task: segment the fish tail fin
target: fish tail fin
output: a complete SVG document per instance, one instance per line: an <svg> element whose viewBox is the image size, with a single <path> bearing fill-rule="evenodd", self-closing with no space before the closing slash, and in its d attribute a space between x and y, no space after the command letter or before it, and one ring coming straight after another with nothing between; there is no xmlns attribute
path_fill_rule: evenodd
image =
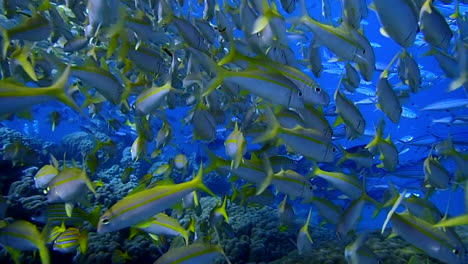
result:
<svg viewBox="0 0 468 264"><path fill-rule="evenodd" d="M298 0L298 15L294 16L285 20L288 20L286 21L292 24L292 28L295 28L297 24L301 24L305 19L310 18L304 0Z"/></svg>
<svg viewBox="0 0 468 264"><path fill-rule="evenodd" d="M268 126L267 132L254 139L254 143L258 143L268 141L274 139L277 135L281 127L279 123L271 109L267 107L266 109L265 107L265 113L266 119Z"/></svg>
<svg viewBox="0 0 468 264"><path fill-rule="evenodd" d="M130 227L130 231L128 239L129 240L133 239L135 236L140 234L141 232L138 228L132 227Z"/></svg>
<svg viewBox="0 0 468 264"><path fill-rule="evenodd" d="M189 50L192 56L198 63L202 65L204 69L210 73L215 74L215 76L208 84L204 90L203 97L206 97L223 83L225 78L229 76L229 71L223 68L217 64L214 60L204 53L196 49L188 47L187 49Z"/></svg>
<svg viewBox="0 0 468 264"><path fill-rule="evenodd" d="M216 77L211 80L206 87L206 91L201 95L204 97L208 96L211 93L220 86L221 86L224 81L224 76L223 78L222 74L216 74Z"/></svg>
<svg viewBox="0 0 468 264"><path fill-rule="evenodd" d="M338 146L339 149L342 154L342 157L337 161L336 166L338 166L342 164L343 163L348 160L348 156L346 151L342 146Z"/></svg>
<svg viewBox="0 0 468 264"><path fill-rule="evenodd" d="M254 23L252 32L249 34L256 34L262 31L267 27L270 22L270 17L267 15L263 14L259 16L258 16ZM262 1L263 3L266 1ZM265 5L265 4L261 4L264 5ZM268 7L268 4L266 4L267 5Z"/></svg>
<svg viewBox="0 0 468 264"><path fill-rule="evenodd" d="M457 0L455 6L455 10L453 14L449 16L451 17L450 18L454 19L462 17L461 16L460 9L459 5L460 7L460 2L461 1Z"/></svg>
<svg viewBox="0 0 468 264"><path fill-rule="evenodd" d="M6 58L7 51L9 47L10 41L10 37L8 31L8 30L1 26L0 27L0 32L2 36L2 58Z"/></svg>
<svg viewBox="0 0 468 264"><path fill-rule="evenodd" d="M307 219L304 225L306 230L308 230L308 226L310 222L311 218L312 208L309 209L309 210ZM310 237L309 235L309 237L312 242L312 239Z"/></svg>
<svg viewBox="0 0 468 264"><path fill-rule="evenodd" d="M191 233L190 229L190 225L188 228L189 229L183 230L181 230L180 233L183 238L184 238L185 244L186 246L189 245L189 241L190 231Z"/></svg>
<svg viewBox="0 0 468 264"><path fill-rule="evenodd" d="M79 240L79 247L82 254L86 254L88 246L88 232L85 228L81 233Z"/></svg>
<svg viewBox="0 0 468 264"><path fill-rule="evenodd" d="M403 193L399 194L398 197L395 202L391 209L388 213L383 225L382 224L381 234L383 234L388 223L391 219L392 216L405 197L405 195L407 191L405 190L404 189Z"/></svg>
<svg viewBox="0 0 468 264"><path fill-rule="evenodd" d="M376 132L375 136L372 141L368 143L365 147L366 148L371 148L376 146L380 144L384 139L383 138L384 122L385 121L381 120L376 128Z"/></svg>
<svg viewBox="0 0 468 264"><path fill-rule="evenodd" d="M84 115L82 111L78 105L76 103L68 94L68 86L67 84L69 79L70 71L70 66L68 66L63 72L56 82L49 87L48 88L53 96L56 96L60 101L69 106L81 114Z"/></svg>
<svg viewBox="0 0 468 264"><path fill-rule="evenodd" d="M227 196L224 196L223 202L220 209L220 212L223 216L227 224L228 222L229 224L229 217L226 210L227 204Z"/></svg>
<svg viewBox="0 0 468 264"><path fill-rule="evenodd" d="M461 87L468 81L467 76L468 75L465 69L465 72L462 72L459 77L451 82L449 87L448 91L453 91L459 89Z"/></svg>
<svg viewBox="0 0 468 264"><path fill-rule="evenodd" d="M15 264L21 264L21 260L20 259L21 255L21 251L15 249L10 247L5 246L5 250L10 254Z"/></svg>
<svg viewBox="0 0 468 264"><path fill-rule="evenodd" d="M209 173L215 170L219 167L223 165L223 161L225 161L219 157L208 148L209 147L204 146L203 148L206 153L207 154L210 165L207 167L206 168L204 174Z"/></svg>
<svg viewBox="0 0 468 264"><path fill-rule="evenodd" d="M229 63L233 62L238 55L239 57L239 54L236 48L234 43L230 44L229 53L221 59L218 63L219 66L222 66Z"/></svg>
<svg viewBox="0 0 468 264"><path fill-rule="evenodd" d="M28 59L32 46L33 45L28 44L22 47L18 47L11 55L11 58L15 58L16 62L17 60L23 69L32 80L37 81L38 81L38 79L35 72L34 67Z"/></svg>
<svg viewBox="0 0 468 264"><path fill-rule="evenodd" d="M197 189L199 189L209 194L214 197L216 197L216 196L203 182L203 164L201 163L197 174L193 180L192 179L193 186Z"/></svg>
<svg viewBox="0 0 468 264"><path fill-rule="evenodd" d="M89 190L95 194L96 194L96 191L94 185L90 179L89 178L87 174L85 169L84 168L81 174L81 178L82 176Z"/></svg>
<svg viewBox="0 0 468 264"><path fill-rule="evenodd" d="M39 249L39 253L41 261L42 264L50 264L50 256L49 251L45 244L41 244L38 248Z"/></svg>
<svg viewBox="0 0 468 264"><path fill-rule="evenodd" d="M256 196L264 192L267 187L271 184L274 174L272 169L270 161L267 155L263 155L263 162L266 175L266 177L265 179L257 189L256 192Z"/></svg>
<svg viewBox="0 0 468 264"><path fill-rule="evenodd" d="M86 216L91 225L95 227L97 227L100 215L101 207L102 206L98 206Z"/></svg>
<svg viewBox="0 0 468 264"><path fill-rule="evenodd" d="M195 217L191 216L190 219L189 225L187 229L189 231L193 233L195 233L196 229L196 221Z"/></svg>

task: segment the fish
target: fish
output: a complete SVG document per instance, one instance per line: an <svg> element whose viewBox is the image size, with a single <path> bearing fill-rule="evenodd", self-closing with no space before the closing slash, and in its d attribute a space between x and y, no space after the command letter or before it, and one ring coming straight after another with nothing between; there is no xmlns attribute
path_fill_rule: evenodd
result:
<svg viewBox="0 0 468 264"><path fill-rule="evenodd" d="M443 16L433 4L433 0L426 0L421 9L419 15L419 19L421 26L421 30L424 35L424 38L426 42L435 47L439 48L443 50L447 50L450 44L451 39L453 34L448 24Z"/></svg>
<svg viewBox="0 0 468 264"><path fill-rule="evenodd" d="M196 242L189 245L171 249L155 261L155 264L167 264L172 263L183 262L188 264L203 263L214 263L214 260L218 257L223 257L230 263L221 246L219 245L213 245L200 242Z"/></svg>
<svg viewBox="0 0 468 264"><path fill-rule="evenodd" d="M81 227L85 221L89 221L93 226L97 226L97 221L99 217L101 207L97 206L94 210L89 213L82 209L78 207L74 207L71 216L68 216L65 210L65 205L57 203L58 204L48 204L46 207L35 212L31 218L32 221L44 224L59 225L63 223L68 226L74 226Z"/></svg>
<svg viewBox="0 0 468 264"><path fill-rule="evenodd" d="M400 102L388 80L388 72L384 71L380 76L379 80L377 84L377 89L376 93L377 97L377 102L376 106L385 113L385 114L393 123L398 124L403 110L401 106Z"/></svg>
<svg viewBox="0 0 468 264"><path fill-rule="evenodd" d="M231 48L229 54L225 57L222 60L219 64L223 65L224 64L232 61L239 60L248 62L250 64L254 65L260 69L266 69L280 74L292 82L303 94L298 97L302 97L305 104L323 105L324 106L328 105L330 100L328 93L320 87L320 85L314 80L296 68L285 64L286 63L278 63L262 57L258 56L254 58L240 54L235 48Z"/></svg>
<svg viewBox="0 0 468 264"><path fill-rule="evenodd" d="M295 216L294 209L290 203L288 201L288 197L286 194L283 199L279 205L278 206L278 214L280 226L279 225L279 230L281 231L285 231L289 229L294 224L295 220Z"/></svg>
<svg viewBox="0 0 468 264"><path fill-rule="evenodd" d="M420 109L422 111L444 111L456 109L461 108L467 108L468 106L468 99L463 98L461 99L448 99L439 101L428 105Z"/></svg>
<svg viewBox="0 0 468 264"><path fill-rule="evenodd" d="M465 215L462 215L446 219L443 219L439 222L434 225L433 226L437 228L443 228L456 226L467 225L468 223L468 214L463 214Z"/></svg>
<svg viewBox="0 0 468 264"><path fill-rule="evenodd" d="M226 210L227 206L227 196L225 196L222 203L221 204L217 204L211 211L209 217L209 221L211 225L211 226L215 226L219 225L222 221L224 221L229 224L229 218L228 214Z"/></svg>
<svg viewBox="0 0 468 264"><path fill-rule="evenodd" d="M22 111L32 106L50 101L55 99L60 101L80 113L81 113L81 110L75 102L68 94L68 88L67 84L70 73L70 67L67 67L62 73L61 75L54 84L48 87L38 88L33 88L25 86L19 83L6 80L0 80L0 100L1 104L0 109L0 114L14 113Z"/></svg>
<svg viewBox="0 0 468 264"><path fill-rule="evenodd" d="M99 223L97 229L97 233L105 233L115 231L138 223L174 205L182 199L187 194L196 190L200 190L215 196L203 183L203 169L201 165L196 176L190 181L178 184L164 185L158 186L138 192L132 195L126 196L115 204L100 217Z"/></svg>
<svg viewBox="0 0 468 264"><path fill-rule="evenodd" d="M425 181L426 185L439 189L447 189L449 186L450 177L449 173L442 165L439 161L430 155L424 160L424 169Z"/></svg>
<svg viewBox="0 0 468 264"><path fill-rule="evenodd" d="M133 167L127 167L122 173L121 178L121 182L124 184L128 183L130 181L130 177L131 173L135 170Z"/></svg>
<svg viewBox="0 0 468 264"><path fill-rule="evenodd" d="M353 92L354 92L355 88L359 87L360 82L360 78L357 71L356 70L351 64L347 63L346 63L345 67L346 71L346 76L344 79L345 88L350 91Z"/></svg>
<svg viewBox="0 0 468 264"><path fill-rule="evenodd" d="M117 105L121 103L122 99L122 95L124 91L124 87L116 77L112 73L105 69L100 67L95 66L91 64L84 66L75 66L71 67L70 75L78 78L92 87L93 87L103 96L110 102Z"/></svg>
<svg viewBox="0 0 468 264"><path fill-rule="evenodd" d="M87 38L94 36L101 27L109 26L117 22L119 14L118 10L119 4L119 0L92 0L87 2L86 8L88 11L88 24L85 28L85 34Z"/></svg>
<svg viewBox="0 0 468 264"><path fill-rule="evenodd" d="M186 245L190 244L189 243L189 234L190 236L189 230L185 229L180 225L178 220L163 213L159 213L154 216L135 225L131 228L136 228L152 235L180 236L184 238ZM133 236L131 233L130 238Z"/></svg>
<svg viewBox="0 0 468 264"><path fill-rule="evenodd" d="M334 159L334 153L338 150L329 142L330 138L324 137L318 130L302 128L298 126L293 129L282 128L269 108L266 112L270 128L268 132L255 139L256 142L263 142L278 137L291 149L300 154L319 162L332 162Z"/></svg>
<svg viewBox="0 0 468 264"><path fill-rule="evenodd" d="M314 106L310 104L306 104L304 108L300 109L294 109L299 114L302 119L304 126L304 128L308 128L312 129L317 130L322 133L323 137L329 137L333 135L333 132L329 122L324 116L323 110L318 109L314 107Z"/></svg>
<svg viewBox="0 0 468 264"><path fill-rule="evenodd" d="M310 251L313 243L313 241L308 228L311 218L311 214L312 212L310 208L309 211L308 216L304 224L299 231L297 237L297 247L299 255L302 255L306 253L306 251Z"/></svg>
<svg viewBox="0 0 468 264"><path fill-rule="evenodd" d="M299 255L306 256L326 244L312 243L311 221L332 230L349 245L338 254L342 263L379 263L390 259L364 242L371 236L365 219L391 207L383 228L390 222L396 232L414 248L404 252L418 255L409 262L422 262L436 254L443 263L466 263L466 250L455 226L466 225L466 208L450 201L468 179L468 133L463 131L468 122L466 110L467 29L466 0L413 0L375 1L222 0L152 0L148 1L92 0L40 1L4 0L0 31L1 42L0 79L0 126L5 135L1 140L5 190L10 189L8 197L0 196L0 232L16 219L29 219L39 235L30 245L31 250L40 251L48 247L56 257L63 253L76 260L94 258L80 249L78 237L94 231L89 238L98 239L120 232L125 236L143 235L132 242L154 242L157 250L152 261L193 263L238 262L237 250L222 241L236 239L240 216L251 213L262 217L273 216L266 227L284 239L268 241L262 248L261 261L270 262L283 257L282 251L296 247ZM101 259L105 262L124 263L139 259L134 248L118 239ZM1 244L17 263L22 253L31 260L38 256ZM57 160L47 161L47 152L60 155L65 151L68 155L59 166ZM26 209L19 217L13 208L5 209L10 202L23 204ZM237 242L255 242L256 228ZM388 40L382 41L370 31L375 25ZM311 208L306 223L294 214ZM445 194L449 195L445 214L440 208ZM396 214L411 216L404 226ZM39 144L40 136L59 143ZM279 245L280 251L269 254L272 244ZM378 242L383 247L393 243L389 239ZM75 161L80 154L85 157L79 166ZM230 260L223 254L221 245L227 248ZM461 194L468 202L468 191L461 189ZM21 226L20 235L32 228ZM329 86L335 80L339 81L338 88ZM72 237L62 235L68 227ZM89 251L96 251L95 244L90 243ZM381 63L392 54L392 62ZM423 98L426 93L437 99ZM151 248L139 248L144 253ZM239 262L257 261L251 258Z"/></svg>
<svg viewBox="0 0 468 264"><path fill-rule="evenodd" d="M428 52L427 51L427 55L431 55L435 58L438 63L439 66L443 71L449 78L455 79L458 77L459 69L459 65L458 61L454 58L454 56L443 51L433 48Z"/></svg>
<svg viewBox="0 0 468 264"><path fill-rule="evenodd" d="M343 173L337 172L332 172L321 170L318 166L308 175L311 177L316 176L324 179L336 188L352 199L357 199L363 195L365 191L362 185L358 179L355 175L348 175Z"/></svg>
<svg viewBox="0 0 468 264"><path fill-rule="evenodd" d="M389 171L395 171L396 168L399 162L399 153L395 145L389 135L385 140L383 137L384 122L382 120L376 129L375 137L364 147L372 151L372 148L377 147L380 154L379 160L383 161L376 167L383 168Z"/></svg>
<svg viewBox="0 0 468 264"><path fill-rule="evenodd" d="M415 217L408 213L394 213L391 217L392 228L394 232L405 240L423 251L428 255L443 262L450 263L464 263L466 260L466 250L462 244L456 244L448 238L447 234L442 230L435 228L430 224L419 218Z"/></svg>
<svg viewBox="0 0 468 264"><path fill-rule="evenodd" d="M327 222L332 224L337 225L341 216L343 212L342 208L333 203L332 201L325 199L317 197L313 197L313 198L306 201L306 202L310 202L316 207L319 212L320 216Z"/></svg>
<svg viewBox="0 0 468 264"><path fill-rule="evenodd" d="M346 126L346 134L347 138L352 139L357 137L363 134L366 125L366 121L359 110L354 104L353 102L348 99L337 89L335 92L334 97L336 104L336 111L339 115L339 118L335 122L335 126L341 122L343 122Z"/></svg>
<svg viewBox="0 0 468 264"><path fill-rule="evenodd" d="M53 250L63 253L71 253L78 250L83 254L85 254L87 250L88 244L88 236L86 230L80 231L78 228L70 227L60 234L55 240L53 244Z"/></svg>
<svg viewBox="0 0 468 264"><path fill-rule="evenodd" d="M51 262L49 250L46 246L46 231L40 233L36 226L28 221L21 220L17 220L1 228L0 229L0 244L4 247L8 247L8 250L16 260L14 261L19 263L19 255L17 251L29 251L38 250L41 261L42 264L50 264Z"/></svg>
<svg viewBox="0 0 468 264"><path fill-rule="evenodd" d="M343 23L340 27L335 27L321 23L309 17L305 9L305 5L303 0L300 1L301 10L299 18L296 21L303 24L312 31L317 42L317 44L324 45L331 51L337 55L340 59L366 64L370 62L368 55L373 52L364 48L355 38L352 34L355 29Z"/></svg>
<svg viewBox="0 0 468 264"><path fill-rule="evenodd" d="M296 4L297 0L281 0L280 2L282 7L286 12L290 14L295 10L296 6Z"/></svg>
<svg viewBox="0 0 468 264"><path fill-rule="evenodd" d="M314 196L313 189L314 189L313 185L309 182L307 178L301 175L294 171L290 170L282 170L272 176L271 182L279 192L281 192L291 197L297 197L305 199L309 199Z"/></svg>
<svg viewBox="0 0 468 264"><path fill-rule="evenodd" d="M76 202L84 199L84 195L86 194L86 189L88 189L95 194L96 194L94 186L90 180L87 175L86 170L81 170L77 168L72 167L71 169L67 167L58 173L49 183L47 189L47 201L50 203L65 203L65 207L67 215L71 217L74 204Z"/></svg>
<svg viewBox="0 0 468 264"><path fill-rule="evenodd" d="M415 94L421 86L421 75L418 64L411 54L405 50L399 56L398 65L397 67L398 71L398 75L401 81L409 86L411 91Z"/></svg>
<svg viewBox="0 0 468 264"><path fill-rule="evenodd" d="M367 237L366 234L361 234L354 242L346 246L345 251L345 257L348 263L349 264L368 264L375 263L379 264L383 262L379 258L369 247L364 244Z"/></svg>
<svg viewBox="0 0 468 264"><path fill-rule="evenodd" d="M408 1L400 0L390 2L383 0L374 0L370 8L376 11L377 14L382 27L380 31L382 35L392 38L398 44L406 48L412 46L419 31L418 21L419 19L419 15L412 7Z"/></svg>
<svg viewBox="0 0 468 264"><path fill-rule="evenodd" d="M194 139L209 141L213 141L216 137L216 122L212 114L208 110L204 109L200 106L201 108L195 110L192 118L193 130Z"/></svg>
<svg viewBox="0 0 468 264"><path fill-rule="evenodd" d="M412 109L406 107L402 107L402 112L401 116L407 118L414 119L418 119L418 117L417 113L413 110L410 110Z"/></svg>
<svg viewBox="0 0 468 264"><path fill-rule="evenodd" d="M44 165L35 175L34 177L35 183L36 188L41 189L45 189L48 185L51 180L59 173L58 169L55 166L51 165Z"/></svg>
<svg viewBox="0 0 468 264"><path fill-rule="evenodd" d="M52 125L51 129L52 131L53 132L54 132L56 127L61 121L61 116L59 112L58 111L54 111L50 114L50 118Z"/></svg>
<svg viewBox="0 0 468 264"><path fill-rule="evenodd" d="M46 244L50 244L54 242L60 235L61 234L66 231L66 227L64 222L62 222L61 226L53 226L50 231L48 235Z"/></svg>
<svg viewBox="0 0 468 264"><path fill-rule="evenodd" d="M174 158L174 165L176 169L181 170L186 170L188 165L188 161L187 157L183 154L179 153Z"/></svg>
<svg viewBox="0 0 468 264"><path fill-rule="evenodd" d="M342 16L344 21L349 24L355 28L359 28L362 19L367 17L368 13L366 2L367 1L359 0L341 0L341 4L343 9L343 14Z"/></svg>
<svg viewBox="0 0 468 264"><path fill-rule="evenodd" d="M234 130L229 134L224 143L226 155L232 160L231 165L231 169L236 169L238 168L240 163L242 162L243 156L246 152L246 142L242 132L239 129L237 124L236 122Z"/></svg>
<svg viewBox="0 0 468 264"><path fill-rule="evenodd" d="M152 75L161 76L161 78L166 79L168 78L168 69L166 66L166 62L162 56L156 51L144 45L139 46L134 48L129 48L127 55L134 65L143 71L148 73ZM120 54L120 56L124 56L124 54Z"/></svg>
<svg viewBox="0 0 468 264"><path fill-rule="evenodd" d="M230 162L221 158L217 156L208 149L204 151L206 151L210 164L206 169L206 174L214 170L225 172L230 172L234 176L245 180L256 185L260 185L265 182L267 176L263 166L263 163L257 158L252 157L251 160L245 160L243 164L242 162L237 169L230 170Z"/></svg>
<svg viewBox="0 0 468 264"><path fill-rule="evenodd" d="M117 249L113 252L112 257L112 264L123 264L127 262L128 261L132 260L132 257L130 257L127 251L124 252L118 249Z"/></svg>
<svg viewBox="0 0 468 264"><path fill-rule="evenodd" d="M337 233L338 237L342 239L346 237L348 233L352 230L357 223L358 219L361 215L366 201L365 199L365 195L364 195L360 197L360 198L353 201L351 203L345 210L341 216L338 222L337 229Z"/></svg>
<svg viewBox="0 0 468 264"><path fill-rule="evenodd" d="M52 32L52 28L50 24L49 20L39 13L36 13L31 16L18 25L12 28L6 29L1 27L0 31L2 35L2 57L5 58L7 53L8 48L11 40L21 40L34 41L32 42L43 40L48 38Z"/></svg>
<svg viewBox="0 0 468 264"><path fill-rule="evenodd" d="M209 48L207 43L203 36L193 24L185 19L186 18L181 18L174 15L169 7L160 9L165 11L165 16L159 24L166 24L166 25L170 23L176 27L179 34L189 46L204 52L208 52Z"/></svg>
<svg viewBox="0 0 468 264"><path fill-rule="evenodd" d="M309 66L311 69L313 73L316 78L319 78L324 69L321 58L320 49L316 43L315 39L310 42L308 52L309 50L308 63L309 61Z"/></svg>
<svg viewBox="0 0 468 264"><path fill-rule="evenodd" d="M138 161L138 160L146 155L147 148L146 145L146 139L142 136L139 135L134 141L131 147L131 151L130 149L132 160L134 161Z"/></svg>
<svg viewBox="0 0 468 264"><path fill-rule="evenodd" d="M343 154L342 158L337 162L337 166L348 160L355 162L358 168L362 167L366 168L370 168L373 164L374 156L369 150L364 148L362 149L357 149L357 151L353 152L349 150L342 148L341 147L341 151Z"/></svg>

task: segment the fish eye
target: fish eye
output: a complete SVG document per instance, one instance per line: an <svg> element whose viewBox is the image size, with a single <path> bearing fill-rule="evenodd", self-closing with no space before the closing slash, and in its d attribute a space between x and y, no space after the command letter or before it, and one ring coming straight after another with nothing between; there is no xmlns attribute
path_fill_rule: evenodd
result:
<svg viewBox="0 0 468 264"><path fill-rule="evenodd" d="M300 96L302 96L303 94L300 90L298 94Z"/></svg>
<svg viewBox="0 0 468 264"><path fill-rule="evenodd" d="M383 264L383 261L382 260L378 260L377 263L378 264Z"/></svg>
<svg viewBox="0 0 468 264"><path fill-rule="evenodd" d="M313 186L309 186L309 189L312 190L313 190Z"/></svg>
<svg viewBox="0 0 468 264"><path fill-rule="evenodd" d="M337 151L336 147L333 147L332 150L332 152L336 152Z"/></svg>
<svg viewBox="0 0 468 264"><path fill-rule="evenodd" d="M256 35L258 36L256 37L261 37L261 33L259 32L258 31Z"/></svg>
<svg viewBox="0 0 468 264"><path fill-rule="evenodd" d="M105 218L101 220L101 224L102 222L105 226L106 225L109 223L109 219Z"/></svg>
<svg viewBox="0 0 468 264"><path fill-rule="evenodd" d="M321 88L320 87L316 87L315 89L315 93L316 91L317 93L321 91Z"/></svg>
<svg viewBox="0 0 468 264"><path fill-rule="evenodd" d="M459 254L459 250L457 249L453 249L452 252L454 255L458 255Z"/></svg>
<svg viewBox="0 0 468 264"><path fill-rule="evenodd" d="M366 52L366 50L364 48L362 52L364 55Z"/></svg>

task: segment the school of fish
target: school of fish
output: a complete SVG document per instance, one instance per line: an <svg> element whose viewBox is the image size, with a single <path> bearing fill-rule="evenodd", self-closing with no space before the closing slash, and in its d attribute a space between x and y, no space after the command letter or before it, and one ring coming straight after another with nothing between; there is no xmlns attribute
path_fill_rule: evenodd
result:
<svg viewBox="0 0 468 264"><path fill-rule="evenodd" d="M366 205L387 217L380 225L384 236L398 236L426 255L443 263L458 264L468 263L468 250L454 227L468 225L468 139L453 133L437 136L394 138L386 127L401 124L403 119L417 119L418 115L407 101L430 88L458 95L454 98L439 100L418 109L418 113L451 112L450 116L432 119L432 123L468 129L468 1L464 0L200 0L196 1L144 0L4 0L0 20L1 51L0 120L32 119L33 110L55 101L68 110L68 116L58 109L48 113L52 133L72 115L84 125L100 120L108 127L108 136L120 133L132 134L134 142L128 145L133 162L155 163L179 136L165 114L165 110L190 109L178 121L192 130L186 141L196 144L207 160L189 160L190 153L180 153L151 173L139 176L139 185L110 206L100 205L85 209L88 195L96 195L96 190L109 183L95 177L104 151L109 159L117 153L117 142L95 140L95 147L83 156L83 161L58 160L50 152L50 163L39 168L34 178L36 188L42 191L49 205L41 214L28 219L0 220L0 244L16 263L21 263L21 251L37 251L42 264L52 263L50 252L86 254L88 247L88 233L96 231L98 235L130 228L130 237L148 235L155 241L178 236L184 241L164 252L154 263L212 263L217 259L231 263L219 239L197 237L199 226L193 217L187 227L180 224L175 213L200 206L200 196L214 196L219 202L209 215L208 233L224 232L231 222L228 213L231 203L268 205L278 211L281 231L293 229L297 236L296 244L299 255L307 255L315 242L310 231L313 212L336 231L337 239L351 241L342 254L350 264L383 263L382 259L365 243L369 231L356 230ZM397 51L381 65L374 50L380 45L369 38L367 17L376 16L380 34L391 41ZM33 150L17 141L1 149L2 159L19 166L34 162ZM440 192L463 192L466 208L463 214L452 216L447 213L450 204L462 204L461 200L449 201L445 212L432 203L430 198ZM427 85L429 77L417 61L431 56L446 79L445 88ZM220 196L202 181L210 173L225 175L233 182L231 192ZM411 164L401 162L401 155L424 148L424 157ZM116 250L112 256L112 263L124 263L132 259L127 252ZM381 177L390 179L377 196L374 192L373 180ZM298 198L308 217L299 218L291 202ZM119 177L124 185L130 181L135 169L128 166ZM322 79L335 75L335 87L321 86ZM362 110L365 105L375 106L377 120L369 118L370 113ZM416 188L398 183L397 178L417 180ZM182 174L185 180L176 183L171 177L176 172ZM269 204L248 201L262 200L267 195L273 196ZM220 139L222 143L220 152L212 147ZM366 95L362 101L353 100L355 94ZM302 221L302 227L294 229L294 221ZM446 169L447 159L455 165ZM301 168L298 161L305 161L307 166Z"/></svg>

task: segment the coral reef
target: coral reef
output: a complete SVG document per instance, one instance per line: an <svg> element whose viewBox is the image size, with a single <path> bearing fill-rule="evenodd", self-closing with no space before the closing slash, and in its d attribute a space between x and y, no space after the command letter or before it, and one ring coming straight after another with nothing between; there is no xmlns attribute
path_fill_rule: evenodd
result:
<svg viewBox="0 0 468 264"><path fill-rule="evenodd" d="M81 159L83 154L90 152L94 147L95 143L92 137L88 133L82 132L74 132L63 137L61 141L61 145L65 153L71 157L69 158Z"/></svg>

